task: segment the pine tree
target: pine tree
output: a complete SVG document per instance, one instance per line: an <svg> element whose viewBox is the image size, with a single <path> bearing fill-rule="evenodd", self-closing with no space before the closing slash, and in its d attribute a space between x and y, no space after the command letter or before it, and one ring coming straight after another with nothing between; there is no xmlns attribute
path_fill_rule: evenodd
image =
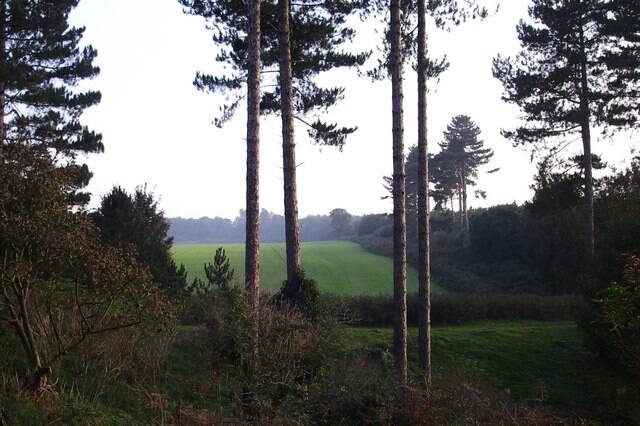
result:
<svg viewBox="0 0 640 426"><path fill-rule="evenodd" d="M390 74L392 82L393 150L394 166L392 179L385 179L387 184L391 184L394 203L394 272L394 283L395 317L394 348L396 366L400 371L402 377L406 380L406 280L407 200L415 201L416 223L420 249L419 262L422 270L419 275L421 321L420 342L420 363L424 366L426 382L430 381L430 343L429 313L430 293L428 210L428 158L426 122L427 112L426 96L427 90L426 81L444 72L448 66L446 59L432 60L427 57L426 34L426 11L434 18L436 26L442 28L459 24L469 18L486 16L486 10L474 4L460 6L457 0L444 0L430 1L428 5L422 0L413 1L390 2L390 24L382 45L382 55L376 68L368 72L370 78L381 79ZM415 175L416 198L407 198L407 172L404 168L404 150L402 114L402 93L403 65L398 63L412 58L417 53L416 71L418 75L419 99L418 103L419 127L419 138L417 154L420 160ZM388 10L386 1L374 0L369 5L369 11L386 16ZM416 15L418 19L418 38L410 36L416 28L415 21ZM419 205L425 210L420 212Z"/></svg>
<svg viewBox="0 0 640 426"><path fill-rule="evenodd" d="M320 87L313 78L320 73L339 67L352 67L362 65L367 57L365 53L351 53L343 49L344 45L353 39L355 32L346 22L348 17L363 7L363 2L359 0L342 0L327 2L302 1L295 4L293 9L289 0L281 0L276 3L272 1L263 1L261 11L261 43L262 75L267 76L277 73L279 77L265 85L261 98L261 114L281 114L283 138L283 160L287 257L287 278L295 280L300 267L300 244L297 205L295 146L293 120L303 123L307 128L309 137L319 144L342 147L348 135L357 129L352 127L341 127L336 123L326 122L317 117L313 120L306 119L308 115L312 115L335 104L343 98L344 88L338 86L327 88ZM232 117L243 97L241 91L246 79L247 58L246 27L246 5L236 0L215 1L211 0L178 0L188 13L205 17L215 26L214 43L222 49L215 60L230 66L231 72L220 77L198 73L194 84L203 91L225 93L230 102L221 109L221 116L216 119L216 124L220 126Z"/></svg>
<svg viewBox="0 0 640 426"><path fill-rule="evenodd" d="M69 13L78 5L78 0L0 0L0 153L10 145L18 143L42 146L52 150L57 156L66 158L75 176L75 182L78 187L86 186L91 176L86 166L75 165L73 161L78 153L94 153L103 151L101 136L81 124L79 118L84 110L100 101L100 93L95 91L77 91L76 87L79 82L96 76L100 70L92 64L97 53L91 46L79 47L85 29L72 27L68 23Z"/></svg>
<svg viewBox="0 0 640 426"><path fill-rule="evenodd" d="M499 56L494 60L493 75L502 82L505 92L502 98L508 102L517 104L523 112L525 123L513 131L503 132L517 144L533 144L543 142L563 143L567 135L579 133L583 148L585 179L585 204L588 265L594 257L595 226L594 219L591 132L592 126L618 125L616 99L620 99L618 92L609 85L610 71L607 67L605 53L611 51L614 39L603 34L602 21L607 12L608 3L600 0L534 0L529 12L532 23L521 22L516 30L523 49L516 58L503 58Z"/></svg>
<svg viewBox="0 0 640 426"><path fill-rule="evenodd" d="M453 199L456 195L457 187L457 180L454 167L446 153L440 152L436 154L429 157L429 181L435 186L430 195L436 203L436 208L443 208L450 207L455 226L456 218Z"/></svg>
<svg viewBox="0 0 640 426"><path fill-rule="evenodd" d="M468 243L469 232L468 209L468 196L467 191L469 186L476 186L479 168L489 162L494 154L492 150L484 147L484 141L478 138L481 132L478 126L467 115L459 115L454 117L444 133L444 140L440 144L442 157L448 166L452 168L448 175L455 175L461 216L461 221L465 239ZM490 173L497 171L499 169L492 169Z"/></svg>
<svg viewBox="0 0 640 426"><path fill-rule="evenodd" d="M612 41L605 54L605 62L609 71L609 79L608 84L610 89L616 92L612 100L612 105L609 109L608 121L619 126L637 126L640 122L640 111L637 106L637 101L640 96L640 3L636 0L608 0L607 5L607 13L603 14L602 33Z"/></svg>
<svg viewBox="0 0 640 426"><path fill-rule="evenodd" d="M402 44L402 5L401 0L390 0L390 51L389 66L391 78L392 94L392 129L393 151L393 243L394 287L394 327L393 342L395 366L402 384L407 381L407 345L406 254L405 182L403 103L403 66L404 62Z"/></svg>
<svg viewBox="0 0 640 426"><path fill-rule="evenodd" d="M213 258L213 263L206 263L204 266L205 275L208 281L209 287L215 286L220 289L225 290L229 289L234 276L234 269L231 268L229 260L223 247L218 247Z"/></svg>
<svg viewBox="0 0 640 426"><path fill-rule="evenodd" d="M258 335L259 329L258 316L260 297L259 260L260 225L259 188L260 108L260 49L261 29L260 22L261 0L249 0L247 68L247 147L246 170L246 216L245 239L245 287L248 299L253 312L252 349L255 355L258 351Z"/></svg>
<svg viewBox="0 0 640 426"><path fill-rule="evenodd" d="M418 93L418 140L417 149L418 159L417 182L417 192L418 262L419 333L418 342L419 364L422 371L425 384L429 386L431 382L431 281L429 221L430 217L429 196L429 177L427 127L427 91L428 69L426 19L426 0L417 0L418 29L417 42L417 67Z"/></svg>

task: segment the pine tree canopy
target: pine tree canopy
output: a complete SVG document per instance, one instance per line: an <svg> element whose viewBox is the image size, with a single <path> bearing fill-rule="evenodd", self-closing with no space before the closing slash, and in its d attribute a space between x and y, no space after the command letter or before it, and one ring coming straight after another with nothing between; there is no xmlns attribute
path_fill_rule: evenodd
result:
<svg viewBox="0 0 640 426"><path fill-rule="evenodd" d="M454 117L444 133L444 140L440 143L441 151L440 155L442 163L451 167L456 171L455 175L464 178L464 182L469 185L475 186L479 168L484 165L488 164L494 154L491 148L484 148L484 141L478 138L481 132L478 126L473 122L469 116L463 115L459 115ZM494 169L489 172L494 172L498 169Z"/></svg>
<svg viewBox="0 0 640 426"><path fill-rule="evenodd" d="M3 145L18 142L45 146L60 155L73 160L78 152L94 153L103 151L101 136L81 124L79 118L85 109L98 103L101 97L98 91L79 91L75 89L80 81L97 76L99 70L93 63L97 53L91 46L81 47L80 43L85 29L72 27L68 23L69 14L77 5L79 0L2 0L4 7L0 31L4 41L2 54L0 58L0 88L4 95L4 112L5 134ZM90 177L85 173L86 180Z"/></svg>
<svg viewBox="0 0 640 426"><path fill-rule="evenodd" d="M345 46L355 37L355 31L347 22L347 18L363 8L362 0L334 0L319 2L301 0L291 4L291 49L294 92L294 111L297 119L308 126L310 136L315 142L327 145L342 146L347 136L357 129L352 127L342 127L335 123L328 123L316 116L314 120L307 120L305 116L318 113L335 104L343 98L344 88L340 86L322 87L314 79L318 74L337 68L357 67L363 64L368 56L367 52L350 53ZM178 0L185 8L185 12L206 18L213 33L213 40L218 50L216 61L226 66L226 71L223 75L197 74L194 84L200 91L226 94L227 103L221 108L220 115L214 122L220 127L233 116L244 96L243 86L246 82L247 50L247 8L245 3L237 0ZM278 43L279 25L277 17L277 2L269 0L261 2L261 53L263 82L262 86L261 113L266 114L277 114L280 110L280 92L277 77L279 58Z"/></svg>
<svg viewBox="0 0 640 426"><path fill-rule="evenodd" d="M474 3L464 0L427 0L426 9L436 27L442 29L449 29L472 19L484 19L488 14L487 9ZM418 2L414 0L401 0L402 16L401 27L403 57L410 63L414 70L417 70L417 40L415 36L417 29ZM366 0L366 14L382 17L385 27L385 33L382 44L379 49L381 53L375 66L367 71L367 75L375 80L381 80L387 78L389 73L390 33L386 24L388 9L388 1L382 0ZM426 69L427 77L431 79L437 78L448 69L449 64L445 56L441 58L427 58Z"/></svg>
<svg viewBox="0 0 640 426"><path fill-rule="evenodd" d="M609 88L615 91L616 95L608 117L609 121L619 126L628 125L633 125L637 126L640 122L640 111L637 106L640 95L640 2L636 0L613 0L608 3L608 7L603 26L603 33L614 41L605 53L605 63L610 71Z"/></svg>
<svg viewBox="0 0 640 426"><path fill-rule="evenodd" d="M620 100L629 98L622 89L617 89L610 84L619 74L604 61L608 52L612 52L619 38L614 36L611 30L608 36L603 29L610 7L619 0L534 0L529 10L531 22L521 21L516 30L523 49L516 58L497 57L494 61L493 73L504 85L503 100L519 105L523 114L524 124L516 129L502 132L516 143L527 143L540 141L580 130L586 119L590 124L604 126L630 124L627 108L621 108Z"/></svg>

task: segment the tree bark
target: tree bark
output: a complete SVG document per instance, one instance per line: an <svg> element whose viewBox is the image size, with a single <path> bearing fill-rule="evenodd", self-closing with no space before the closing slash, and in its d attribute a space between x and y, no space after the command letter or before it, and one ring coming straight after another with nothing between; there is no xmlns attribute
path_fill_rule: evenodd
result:
<svg viewBox="0 0 640 426"><path fill-rule="evenodd" d="M405 200L405 170L403 112L403 60L401 36L401 0L391 0L391 23L391 56L390 61L392 85L392 130L393 152L393 187L394 215L393 242L394 250L393 254L394 272L394 350L395 366L401 382L406 384L407 376L407 313L406 290L406 223Z"/></svg>
<svg viewBox="0 0 640 426"><path fill-rule="evenodd" d="M418 0L418 121L418 252L419 286L419 365L423 372L424 381L427 386L431 386L431 318L430 311L431 291L429 218L430 218L428 177L429 173L428 164L427 112L427 46L426 23L426 0Z"/></svg>
<svg viewBox="0 0 640 426"><path fill-rule="evenodd" d="M460 175L458 178L458 190L457 188L458 196L458 226L459 230L464 228L463 220L462 193L462 179Z"/></svg>
<svg viewBox="0 0 640 426"><path fill-rule="evenodd" d="M470 231L468 215L467 200L467 183L465 175L463 173L462 178L462 217L464 238L463 239L465 247L470 245Z"/></svg>
<svg viewBox="0 0 640 426"><path fill-rule="evenodd" d="M580 30L581 51L582 59L580 68L581 76L581 92L580 96L581 126L581 134L583 145L585 180L586 215L587 255L587 273L591 276L592 265L595 249L594 199L593 188L592 159L591 147L590 116L588 72L588 67L585 47L584 44L584 34L582 26Z"/></svg>
<svg viewBox="0 0 640 426"><path fill-rule="evenodd" d="M246 215L245 270L245 287L249 303L253 311L254 317L257 321L257 313L259 309L260 295L259 270L259 152L260 139L259 137L260 119L260 16L261 0L249 0L249 33L247 93L247 144L246 173ZM258 328L256 323L254 327L252 344L254 353L257 354Z"/></svg>
<svg viewBox="0 0 640 426"><path fill-rule="evenodd" d="M0 0L0 162L3 157L3 151L5 143L5 137L6 133L5 124L5 107L6 99L5 95L6 85L5 75L6 49L6 0Z"/></svg>
<svg viewBox="0 0 640 426"><path fill-rule="evenodd" d="M292 62L291 57L290 23L289 19L290 0L278 0L278 12L280 24L279 39L279 62L283 150L284 201L287 271L287 280L295 283L300 267L300 243L297 198L297 187L293 114Z"/></svg>
<svg viewBox="0 0 640 426"><path fill-rule="evenodd" d="M450 201L450 205L452 217L452 225L454 230L455 230L456 224L456 219L454 202L453 200L454 196L452 195L449 200Z"/></svg>

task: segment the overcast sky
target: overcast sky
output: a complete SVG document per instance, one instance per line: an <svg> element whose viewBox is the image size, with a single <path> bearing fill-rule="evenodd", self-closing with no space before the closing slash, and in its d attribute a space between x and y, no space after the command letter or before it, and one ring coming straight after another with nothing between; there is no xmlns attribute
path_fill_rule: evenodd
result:
<svg viewBox="0 0 640 426"><path fill-rule="evenodd" d="M196 217L209 216L235 217L245 202L245 140L246 118L244 108L221 130L211 124L224 98L199 92L191 85L196 71L215 71L215 49L202 19L184 14L176 0L82 0L72 17L73 24L86 26L85 42L97 48L101 75L86 86L102 91L102 103L84 113L83 122L104 135L105 153L86 159L95 175L89 188L93 194L92 207L115 184L130 190L145 182L160 200L160 204L168 216ZM528 152L500 137L500 129L513 127L518 121L518 109L501 101L501 85L491 76L491 61L496 54L512 55L519 51L515 28L518 21L526 16L528 0L502 0L500 11L483 21L468 23L450 32L430 31L429 48L434 55L446 54L451 65L436 86L432 81L429 99L429 142L434 153L447 124L455 114L467 114L480 126L485 143L496 152L488 169L500 166L500 172L480 177L479 187L487 191L488 200L471 200L472 207L524 201L532 197L530 187L535 169ZM329 117L360 129L348 139L343 151L315 146L308 140L304 128L297 128L298 195L300 215L324 214L339 206L355 214L392 211L390 200L383 200L382 176L391 173L391 91L389 82L373 82L350 71L339 71L320 77L320 82L339 82L346 87L346 99L328 113ZM277 213L283 213L280 125L278 116L261 120L261 207ZM405 140L407 147L416 143L416 74L408 68L405 75ZM610 140L596 142L594 152L602 154L611 165L620 166L631 156L632 144L629 136L620 136L614 146ZM374 49L380 43L376 35L364 26L356 46L364 50ZM568 150L579 151L581 145L577 141ZM495 0L486 0L487 5L495 5Z"/></svg>

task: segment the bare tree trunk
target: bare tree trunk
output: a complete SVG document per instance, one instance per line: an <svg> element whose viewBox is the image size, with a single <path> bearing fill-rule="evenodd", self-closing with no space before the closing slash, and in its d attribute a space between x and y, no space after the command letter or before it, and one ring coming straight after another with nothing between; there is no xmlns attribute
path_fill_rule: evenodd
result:
<svg viewBox="0 0 640 426"><path fill-rule="evenodd" d="M287 280L295 283L300 267L300 246L297 199L297 186L293 116L293 101L292 72L289 13L290 7L289 0L278 0L278 12L280 24L279 41L279 61L283 149L284 200L287 268Z"/></svg>
<svg viewBox="0 0 640 426"><path fill-rule="evenodd" d="M391 0L391 56L390 61L392 85L392 119L393 163L394 237L394 250L393 254L394 270L394 348L395 366L402 383L406 383L407 377L407 313L406 290L406 223L405 200L405 172L403 112L403 60L401 36L401 0Z"/></svg>
<svg viewBox="0 0 640 426"><path fill-rule="evenodd" d="M462 219L464 238L463 240L466 247L470 244L470 231L468 215L467 200L467 183L466 178L463 174L462 179Z"/></svg>
<svg viewBox="0 0 640 426"><path fill-rule="evenodd" d="M430 312L431 290L429 221L430 217L428 176L429 172L428 163L427 114L427 46L426 23L426 9L425 0L418 0L418 129L418 244L419 294L419 364L423 372L425 384L431 386L431 317Z"/></svg>
<svg viewBox="0 0 640 426"><path fill-rule="evenodd" d="M456 219L454 203L453 198L454 200L454 196L452 195L449 200L450 201L450 205L452 216L452 222L453 228L455 231L456 223Z"/></svg>
<svg viewBox="0 0 640 426"><path fill-rule="evenodd" d="M587 254L586 265L588 274L591 275L592 268L595 252L595 234L594 211L593 177L592 170L591 136L590 131L590 116L589 97L588 68L584 43L584 35L582 26L580 30L581 49L582 51L580 108L582 117L581 124L581 134L583 146L585 177L585 187L587 226L586 232L587 236Z"/></svg>
<svg viewBox="0 0 640 426"><path fill-rule="evenodd" d="M461 177L458 177L457 189L458 195L458 225L459 229L463 229L464 225L463 224L463 219L462 214L463 216L462 197L462 188Z"/></svg>
<svg viewBox="0 0 640 426"><path fill-rule="evenodd" d="M6 0L0 0L0 69L4 69L6 58ZM5 136L6 132L5 127L5 104L6 100L5 96L6 82L0 75L0 161L2 160L5 141Z"/></svg>
<svg viewBox="0 0 640 426"><path fill-rule="evenodd" d="M260 16L261 0L249 0L249 32L247 95L247 123L246 196L245 279L245 287L249 303L253 311L254 320L252 338L253 353L257 355L258 341L258 315L260 296L259 269L259 152L260 139L259 137L260 119Z"/></svg>

